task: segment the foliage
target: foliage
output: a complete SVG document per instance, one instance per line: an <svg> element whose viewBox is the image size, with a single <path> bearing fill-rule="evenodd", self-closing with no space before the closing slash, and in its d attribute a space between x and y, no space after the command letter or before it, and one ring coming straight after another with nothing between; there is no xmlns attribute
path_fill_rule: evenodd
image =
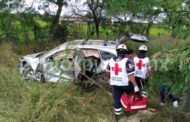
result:
<svg viewBox="0 0 190 122"><path fill-rule="evenodd" d="M101 23L102 24L104 24L104 20L107 18L105 17L104 16L105 5L107 4L108 0L87 0L83 2L83 5L87 7L82 8L81 6L77 6L78 3L77 2L82 2L80 1L76 1L75 5L72 5L72 13L77 16L84 17L82 18L87 18L88 24L93 24L94 26L94 30L90 30L94 35L94 33L96 34L96 38L99 38L100 30ZM90 32L89 36L93 35ZM91 21L92 19L93 23Z"/></svg>
<svg viewBox="0 0 190 122"><path fill-rule="evenodd" d="M180 95L181 95L189 89L190 78L189 74L190 70L189 60L190 56L190 48L187 46L183 46L183 47L169 51L163 52L161 56L156 58L152 59L152 63L157 73L156 77L162 81L156 82L163 85L171 86L172 88L172 93L179 96Z"/></svg>
<svg viewBox="0 0 190 122"><path fill-rule="evenodd" d="M66 42L68 34L69 33L66 25L64 24L60 24L60 26L59 24L55 30L54 35L54 40L57 40L62 43Z"/></svg>
<svg viewBox="0 0 190 122"><path fill-rule="evenodd" d="M146 32L148 35L149 31L149 30L153 23L157 18L158 16L162 14L163 15L159 17L163 17L164 13L166 15L166 19L162 19L165 20L161 23L165 26L172 31L172 35L176 38L180 39L184 39L187 38L190 32L190 25L189 21L190 17L189 12L190 11L189 7L185 7L181 5L185 2L182 0L174 0L176 1L170 0L166 0L168 1L162 0L142 0L138 1L134 0L133 1L127 0L111 0L110 4L107 7L107 12L112 16L118 16L125 17L129 19L128 22L130 22L136 19L138 19L142 21L146 20L147 22ZM189 6L189 3L186 3L186 6Z"/></svg>
<svg viewBox="0 0 190 122"><path fill-rule="evenodd" d="M48 23L42 20L39 20L36 18L35 24L41 28L46 28L48 25Z"/></svg>
<svg viewBox="0 0 190 122"><path fill-rule="evenodd" d="M94 31L95 31L94 27L90 25L90 27L86 24L67 24L68 32L69 32L68 35L68 40L79 39L95 39L97 38ZM100 28L100 31L99 38L107 40L105 39L114 39L116 38L118 34L118 30L117 29L119 28L113 27L104 27L100 26L99 30ZM125 26L124 28L126 29Z"/></svg>
<svg viewBox="0 0 190 122"><path fill-rule="evenodd" d="M10 0L12 1L8 0L1 0L0 3L0 12L4 12L17 11L17 8L22 7L22 0Z"/></svg>
<svg viewBox="0 0 190 122"><path fill-rule="evenodd" d="M85 91L82 87L67 83L58 83L54 84L48 83L44 84L32 82L25 82L21 80L16 70L16 64L18 60L18 52L17 48L22 49L16 46L21 46L21 45L5 43L1 43L0 48L0 61L5 61L0 63L0 85L1 83L0 92L0 105L1 109L0 114L0 120L4 122L10 122L14 121L18 122L25 121L42 121L49 122L62 121L71 122L76 121L83 122L111 122L113 119L112 113L113 115L112 97L106 94L97 88L92 90L92 87ZM167 122L174 121L181 121L188 122L187 115L175 109L168 105L162 108L159 105L159 98L155 91L155 86L151 84L149 89L152 89L153 95L148 92L151 96L149 99L149 107L153 107L157 109L155 116L150 120L155 121L163 121ZM39 48L37 51L44 49L46 47L39 43L38 44L34 43L33 45L24 45L25 49L23 52L31 53L34 52L35 45ZM185 52L188 50L180 48L179 50L184 51L183 55L187 55ZM165 74L159 76L161 77L156 81L162 80ZM180 55L177 50L173 50L175 54ZM48 45L52 47L52 44ZM172 52L169 53L172 55Z"/></svg>
<svg viewBox="0 0 190 122"><path fill-rule="evenodd" d="M190 16L189 13L190 9L187 7L183 6L183 5L185 1L181 0L176 0L175 2L171 0L170 0L166 1L167 2L161 4L164 10L167 14L166 25L171 29L174 36L174 37L182 39L188 38L186 37L188 36L190 32L189 31L190 25L189 20ZM189 6L188 2L187 4L186 2L186 6Z"/></svg>
<svg viewBox="0 0 190 122"><path fill-rule="evenodd" d="M150 35L155 37L167 34L169 33L169 30L163 27L155 26L153 26L150 30Z"/></svg>

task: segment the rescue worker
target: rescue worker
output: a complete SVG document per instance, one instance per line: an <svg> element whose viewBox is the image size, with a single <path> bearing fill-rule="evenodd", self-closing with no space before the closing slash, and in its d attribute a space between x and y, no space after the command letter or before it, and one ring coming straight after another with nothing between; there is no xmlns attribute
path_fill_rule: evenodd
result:
<svg viewBox="0 0 190 122"><path fill-rule="evenodd" d="M146 54L148 51L148 49L146 45L142 45L140 46L139 47L138 52L136 56L134 57L135 73L135 79L139 88L142 90L142 88L146 85L148 85L148 76L151 68L150 65L149 57L146 56Z"/></svg>
<svg viewBox="0 0 190 122"><path fill-rule="evenodd" d="M121 44L116 48L117 56L114 57L110 59L109 63L107 67L107 71L109 72L110 76L110 85L112 86L113 90L114 109L114 113L116 121L118 121L120 116L122 112L122 106L120 101L122 93L129 93L133 92L138 93L139 91L139 89L136 83L134 75L134 66L131 60L128 60L127 56L126 58L126 53L127 49L126 45L122 44ZM129 82L129 78L132 84L130 86Z"/></svg>

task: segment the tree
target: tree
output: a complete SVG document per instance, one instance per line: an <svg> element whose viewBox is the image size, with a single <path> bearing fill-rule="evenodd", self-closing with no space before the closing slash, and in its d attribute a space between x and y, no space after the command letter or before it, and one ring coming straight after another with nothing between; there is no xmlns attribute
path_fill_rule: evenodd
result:
<svg viewBox="0 0 190 122"><path fill-rule="evenodd" d="M146 0L142 0L144 1L140 1L141 6L139 6L138 10L135 17L136 18L140 20L145 21L146 25L145 32L144 32L149 39L149 36L150 30L153 24L156 23L162 22L165 18L166 17L164 13L162 8L160 6L158 2L154 1Z"/></svg>
<svg viewBox="0 0 190 122"><path fill-rule="evenodd" d="M75 15L89 18L90 19L88 20L93 19L95 30L97 38L99 38L99 29L103 16L103 12L105 8L105 6L108 0L88 0L82 4L84 5L82 6L86 6L87 8L88 9L84 8L80 8L75 5L73 5L73 14Z"/></svg>
<svg viewBox="0 0 190 122"><path fill-rule="evenodd" d="M99 29L100 23L102 16L102 11L104 7L104 1L98 0L87 0L87 2L86 3L89 9L91 14L94 21L96 32L97 37L99 37Z"/></svg>
<svg viewBox="0 0 190 122"><path fill-rule="evenodd" d="M147 26L145 30L146 35L149 36L149 31L153 23L159 14L161 13L159 9L155 10L154 7L154 6L158 6L155 4L157 3L150 0L139 0L141 1L135 0L131 1L127 0L112 0L112 3L108 4L107 8L106 6L107 13L111 16L113 16L117 19L121 21L120 22L125 24L136 23L147 23ZM133 28L132 30L134 30Z"/></svg>
<svg viewBox="0 0 190 122"><path fill-rule="evenodd" d="M166 4L162 4L162 8L163 6L164 11L167 15L167 19L165 21L166 26L170 29L174 38L183 39L187 38L189 36L190 30L190 13L189 15L190 11L189 4L187 1L186 4L185 2L186 6L183 6L183 2L184 3L182 0L176 0L175 2L171 0L168 0L168 1L164 3Z"/></svg>
<svg viewBox="0 0 190 122"><path fill-rule="evenodd" d="M166 15L164 19L161 20L162 24L169 28L176 37L181 38L186 38L188 34L190 29L189 22L190 18L189 9L188 5L189 6L188 2L185 3L186 7L184 7L181 5L185 2L182 0L174 0L176 1L170 0L166 0L168 1L162 0L131 0L133 1L127 0L111 0L110 4L106 6L107 13L112 16L128 14L133 22L137 19L141 21L147 21L146 35L149 36L149 31L151 27L160 14L165 15Z"/></svg>
<svg viewBox="0 0 190 122"><path fill-rule="evenodd" d="M56 28L59 23L59 19L62 11L63 6L66 6L67 4L66 0L48 0L48 1L57 5L58 7L56 14L53 19L52 23L50 27L50 33L49 31L50 35L51 36L52 36Z"/></svg>
<svg viewBox="0 0 190 122"><path fill-rule="evenodd" d="M55 15L53 15L53 17L50 27L49 34L49 40L55 39L54 38L54 33L59 23L59 21L61 14L63 6L67 6L68 4L67 0L42 0L40 3L39 7L41 11L42 10L46 12L44 13L51 15L51 17L53 13L52 12L48 7L54 5L57 7L57 11L56 9Z"/></svg>
<svg viewBox="0 0 190 122"><path fill-rule="evenodd" d="M17 9L20 8L23 6L22 1L23 0L1 0L0 3L0 10L1 12L5 12L6 11L7 12L19 10Z"/></svg>
<svg viewBox="0 0 190 122"><path fill-rule="evenodd" d="M0 14L1 12L0 16L1 20L0 18L0 38L2 39L15 40L17 35L16 36L14 32L15 32L13 25L12 25L14 20L13 18L13 14L10 13L13 12L17 12L17 9L22 7L22 5L21 0L11 0L13 1L7 0L2 0L4 1L0 1Z"/></svg>

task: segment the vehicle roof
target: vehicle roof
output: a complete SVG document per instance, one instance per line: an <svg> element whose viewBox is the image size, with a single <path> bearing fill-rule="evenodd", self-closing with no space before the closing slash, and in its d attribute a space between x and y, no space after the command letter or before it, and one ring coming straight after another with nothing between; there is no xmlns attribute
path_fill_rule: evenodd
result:
<svg viewBox="0 0 190 122"><path fill-rule="evenodd" d="M75 45L79 48L83 48L92 49L96 49L104 51L110 52L114 54L116 54L116 50L115 46L109 46L95 45Z"/></svg>
<svg viewBox="0 0 190 122"><path fill-rule="evenodd" d="M50 50L41 57L42 58L47 57L50 53L50 55L55 52L67 49L77 49L75 48L84 49L95 49L105 51L116 55L116 49L115 45L110 46L96 45L78 45L80 44L76 45L68 44L64 43L64 44L58 46Z"/></svg>
<svg viewBox="0 0 190 122"><path fill-rule="evenodd" d="M66 44L81 45L100 45L107 46L105 45L110 46L116 45L116 42L112 40L102 40L98 39L100 40L96 39L78 39L64 43L64 46Z"/></svg>

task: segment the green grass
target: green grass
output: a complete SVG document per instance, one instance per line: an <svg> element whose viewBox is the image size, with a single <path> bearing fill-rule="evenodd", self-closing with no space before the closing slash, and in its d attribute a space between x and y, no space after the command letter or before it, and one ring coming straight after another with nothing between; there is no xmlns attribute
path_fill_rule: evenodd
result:
<svg viewBox="0 0 190 122"><path fill-rule="evenodd" d="M112 120L113 109L112 106L112 98L106 94L100 89L90 90L85 90L81 87L68 83L58 83L54 84L50 83L44 83L46 84L31 82L25 82L21 80L16 70L16 66L19 56L14 52L20 52L24 50L31 53L35 50L37 52L39 48L34 48L31 44L29 49L20 49L19 51L17 46L9 43L5 43L0 46L0 85L0 122L75 122L111 122ZM182 113L176 109L173 109L169 102L165 107L160 108L159 103L159 87L152 85L158 80L163 80L161 79L156 79L152 78L154 79L150 79L150 86L148 90L149 96L149 107L152 107L156 109L156 114L152 121L159 122L161 121L166 122L179 122L181 121L188 122L187 117ZM180 41L174 40L175 43L173 43L164 36L161 45L164 50L169 49L168 46L172 46L169 48L175 48L185 43L185 41ZM160 48L154 39L149 44L150 54L160 50ZM137 49L139 44L135 44L131 42L127 42L127 45ZM24 47L27 48L27 46Z"/></svg>
<svg viewBox="0 0 190 122"><path fill-rule="evenodd" d="M162 27L162 28L157 26L153 26L150 30L150 35L155 37L159 35L160 34L161 35L165 35L169 33L170 32L166 29Z"/></svg>
<svg viewBox="0 0 190 122"><path fill-rule="evenodd" d="M75 121L82 122L111 121L112 109L110 101L111 101L111 97L106 95L99 89L94 91L86 92L82 88L69 83L62 83L52 84L50 83L44 84L32 82L26 82L22 81L14 69L10 69L2 66L0 69L0 76L1 74L0 83L1 83L0 96L1 97L0 102L1 109L0 114L0 121L16 121L20 122L31 121L41 122L39 121L48 122L63 121L67 122L71 122Z"/></svg>
<svg viewBox="0 0 190 122"><path fill-rule="evenodd" d="M63 122L61 121L70 122L76 121L79 122L94 122L101 121L110 122L112 117L112 108L111 97L107 95L99 89L93 90L87 92L81 87L75 85L71 83L55 83L57 84L49 83L45 83L45 84L33 82L26 82L21 80L16 69L17 64L19 56L15 52L19 51L17 46L11 43L2 43L0 46L0 79L0 114L0 122L31 122L29 121L36 122ZM38 48L32 47L27 50L28 53L31 53Z"/></svg>

